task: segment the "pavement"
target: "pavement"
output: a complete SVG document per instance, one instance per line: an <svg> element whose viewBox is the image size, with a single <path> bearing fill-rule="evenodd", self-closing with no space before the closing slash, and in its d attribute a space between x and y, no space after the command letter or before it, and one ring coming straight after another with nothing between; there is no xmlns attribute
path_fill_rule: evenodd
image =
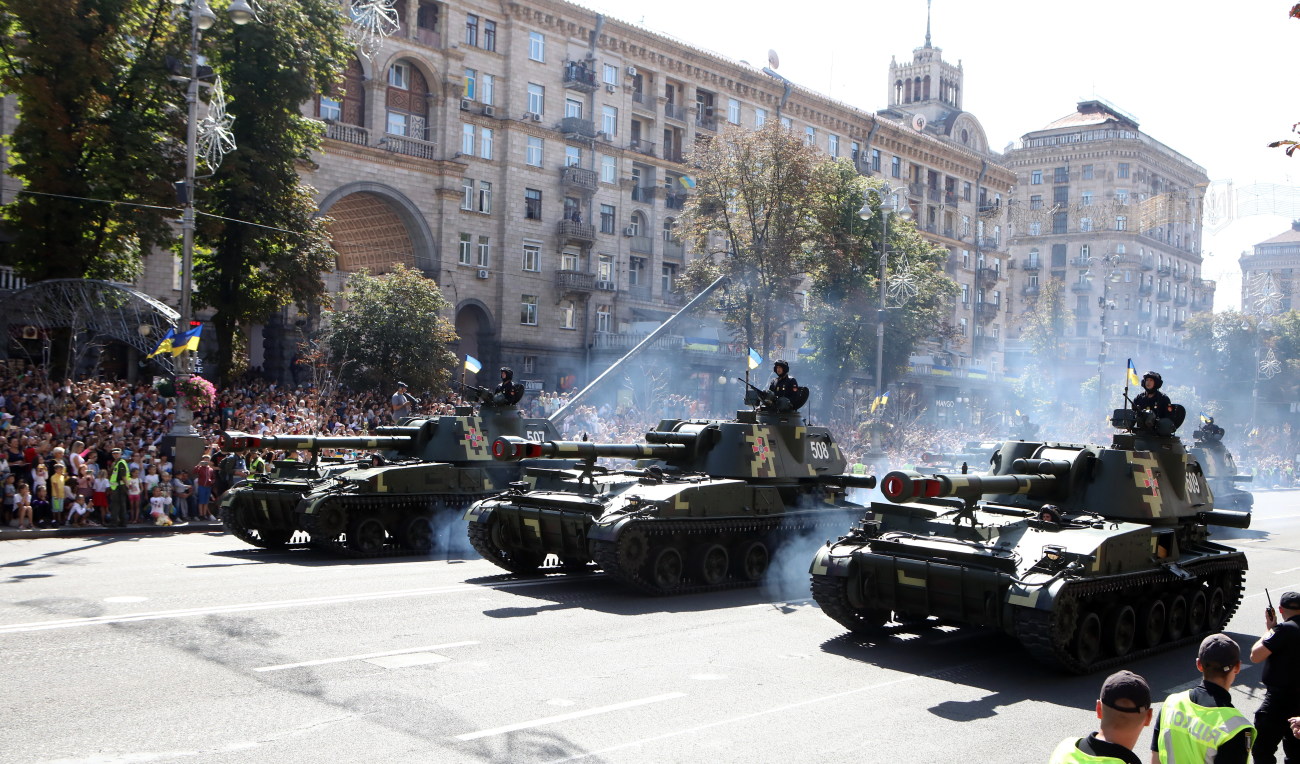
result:
<svg viewBox="0 0 1300 764"><path fill-rule="evenodd" d="M147 523L128 524L124 527L95 525L84 527L73 527L63 526L52 528L37 528L33 530L21 530L11 527L0 527L0 540L33 540L51 538L68 538L126 534L156 536L202 532L212 532L224 528L219 520L203 521L196 520L165 526L158 526L151 522Z"/></svg>

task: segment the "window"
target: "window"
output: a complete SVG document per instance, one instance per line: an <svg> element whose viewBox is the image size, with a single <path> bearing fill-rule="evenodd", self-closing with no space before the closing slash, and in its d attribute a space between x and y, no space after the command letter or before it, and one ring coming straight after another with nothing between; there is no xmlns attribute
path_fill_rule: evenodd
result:
<svg viewBox="0 0 1300 764"><path fill-rule="evenodd" d="M472 46L478 47L479 17L473 14L467 14L466 18L465 35L465 44Z"/></svg>
<svg viewBox="0 0 1300 764"><path fill-rule="evenodd" d="M964 318L961 318L958 325L960 336L967 337L968 329L968 319Z"/></svg>
<svg viewBox="0 0 1300 764"><path fill-rule="evenodd" d="M767 110L762 108L755 108L755 127L760 128L764 125L767 119Z"/></svg>
<svg viewBox="0 0 1300 764"><path fill-rule="evenodd" d="M1030 210L1040 210L1043 206L1042 195L1030 195Z"/></svg>
<svg viewBox="0 0 1300 764"><path fill-rule="evenodd" d="M602 107L602 123L601 130L605 133L606 137L611 137L617 134L618 118L618 108L606 105Z"/></svg>
<svg viewBox="0 0 1300 764"><path fill-rule="evenodd" d="M1052 220L1052 234L1062 234L1067 233L1068 217L1068 213L1064 212L1053 213Z"/></svg>
<svg viewBox="0 0 1300 764"><path fill-rule="evenodd" d="M581 118L583 113L583 103L578 99L570 98L566 98L564 117Z"/></svg>
<svg viewBox="0 0 1300 764"><path fill-rule="evenodd" d="M537 325L537 315L538 297L535 295L528 295L526 294L521 296L521 319L520 323L524 325Z"/></svg>
<svg viewBox="0 0 1300 764"><path fill-rule="evenodd" d="M673 264L663 264L661 267L661 289L664 294L672 292L674 288L677 266Z"/></svg>
<svg viewBox="0 0 1300 764"><path fill-rule="evenodd" d="M740 102L736 99L732 99L728 98L728 121L732 124L739 125L741 117L741 109Z"/></svg>
<svg viewBox="0 0 1300 764"><path fill-rule="evenodd" d="M539 32L534 31L529 33L529 58L534 61L545 62L545 39L543 34Z"/></svg>
<svg viewBox="0 0 1300 764"><path fill-rule="evenodd" d="M1038 185L1042 184L1042 171L1038 170L1031 171L1030 185Z"/></svg>
<svg viewBox="0 0 1300 764"><path fill-rule="evenodd" d="M964 237L969 236L971 232L971 218L967 215L963 215L961 218L961 224L960 235Z"/></svg>
<svg viewBox="0 0 1300 764"><path fill-rule="evenodd" d="M631 217L630 221L629 230L632 236L635 237L641 236L642 232L645 227L643 218L640 212L634 212Z"/></svg>
<svg viewBox="0 0 1300 764"><path fill-rule="evenodd" d="M561 303L560 310L560 328L565 329L575 329L576 312L575 304L572 300Z"/></svg>
<svg viewBox="0 0 1300 764"><path fill-rule="evenodd" d="M816 129L812 126L807 126L805 129L805 143L809 146L816 146Z"/></svg>
<svg viewBox="0 0 1300 764"><path fill-rule="evenodd" d="M1127 230L1127 216L1116 216L1115 221L1115 230L1120 231Z"/></svg>
<svg viewBox="0 0 1300 764"><path fill-rule="evenodd" d="M1054 206L1064 206L1068 204L1068 186L1056 186L1053 190L1053 200Z"/></svg>
<svg viewBox="0 0 1300 764"><path fill-rule="evenodd" d="M475 134L475 130L472 124L462 123L462 139L461 154L468 156L474 156Z"/></svg>
<svg viewBox="0 0 1300 764"><path fill-rule="evenodd" d="M1086 206L1091 206L1093 201L1093 193L1090 191L1085 191L1081 193L1080 198L1081 205Z"/></svg>
<svg viewBox="0 0 1300 764"><path fill-rule="evenodd" d="M1086 244L1080 246L1079 253L1080 260L1084 262L1088 261L1091 257L1090 252L1090 245Z"/></svg>
<svg viewBox="0 0 1300 764"><path fill-rule="evenodd" d="M472 238L471 234L462 232L459 236L458 255L458 263L464 265L471 265Z"/></svg>
<svg viewBox="0 0 1300 764"><path fill-rule="evenodd" d="M968 182L963 182L963 200L968 202L972 200L972 192L973 188L972 183Z"/></svg>
<svg viewBox="0 0 1300 764"><path fill-rule="evenodd" d="M1117 176L1119 178L1126 179L1130 177L1130 163L1118 163Z"/></svg>
<svg viewBox="0 0 1300 764"><path fill-rule="evenodd" d="M1084 164L1081 169L1081 177L1085 180L1090 180L1094 178L1094 172L1093 165L1089 164Z"/></svg>
<svg viewBox="0 0 1300 764"><path fill-rule="evenodd" d="M599 159L600 162L601 182L612 184L617 182L617 161L615 157L606 155L601 155Z"/></svg>
<svg viewBox="0 0 1300 764"><path fill-rule="evenodd" d="M1114 193L1117 204L1122 205L1128 205L1128 191L1125 189L1116 189Z"/></svg>
<svg viewBox="0 0 1300 764"><path fill-rule="evenodd" d="M1063 183L1068 183L1068 168L1064 167L1056 167L1053 171L1053 182L1058 184Z"/></svg>
<svg viewBox="0 0 1300 764"><path fill-rule="evenodd" d="M544 114L544 97L545 89L543 86L533 83L528 83L527 88L528 99L527 106L528 112L539 115Z"/></svg>
<svg viewBox="0 0 1300 764"><path fill-rule="evenodd" d="M485 20L483 26L483 49L489 51L496 51L496 21Z"/></svg>
<svg viewBox="0 0 1300 764"><path fill-rule="evenodd" d="M493 159L494 129L480 126L479 137L479 157L485 159Z"/></svg>
<svg viewBox="0 0 1300 764"><path fill-rule="evenodd" d="M646 258L633 256L629 258L628 282L629 286L638 286L644 283L644 271L646 262Z"/></svg>
<svg viewBox="0 0 1300 764"><path fill-rule="evenodd" d="M581 148L567 145L565 147L565 167L576 167L581 165Z"/></svg>
<svg viewBox="0 0 1300 764"><path fill-rule="evenodd" d="M566 250L561 253L561 270L572 271L577 271L579 268L579 255L576 251Z"/></svg>
<svg viewBox="0 0 1300 764"><path fill-rule="evenodd" d="M598 259L597 277L598 281L613 282L613 258L611 255L601 254Z"/></svg>
<svg viewBox="0 0 1300 764"><path fill-rule="evenodd" d="M1080 232L1089 232L1093 230L1093 226L1091 218L1085 217L1080 219L1079 228Z"/></svg>
<svg viewBox="0 0 1300 764"><path fill-rule="evenodd" d="M396 135L405 136L407 132L408 116L406 113L387 111L386 132L391 135Z"/></svg>
<svg viewBox="0 0 1300 764"><path fill-rule="evenodd" d="M881 163L882 157L880 149L873 149L871 153L871 168L873 172L881 172Z"/></svg>
<svg viewBox="0 0 1300 764"><path fill-rule="evenodd" d="M1042 227L1040 221L1032 221L1029 225L1029 236L1037 236L1041 235L1041 231Z"/></svg>
<svg viewBox="0 0 1300 764"><path fill-rule="evenodd" d="M969 305L970 301L970 286L967 284L961 284L961 302L965 305Z"/></svg>
<svg viewBox="0 0 1300 764"><path fill-rule="evenodd" d="M596 309L596 324L595 331L605 333L611 332L612 323L611 318L610 305L597 305Z"/></svg>
<svg viewBox="0 0 1300 764"><path fill-rule="evenodd" d="M491 214L492 208L492 186L491 182L485 181L479 181L478 204L478 212L486 214Z"/></svg>
<svg viewBox="0 0 1300 764"><path fill-rule="evenodd" d="M618 85L618 75L619 67L612 64L603 64L603 74L602 78L604 83L608 85Z"/></svg>
<svg viewBox="0 0 1300 764"><path fill-rule="evenodd" d="M616 210L615 206L606 204L601 204L600 209L600 233L612 234L615 233L616 221Z"/></svg>
<svg viewBox="0 0 1300 764"><path fill-rule="evenodd" d="M462 178L462 191L461 210L474 210L474 180L467 178Z"/></svg>
<svg viewBox="0 0 1300 764"><path fill-rule="evenodd" d="M539 244L525 242L522 249L523 259L523 270L530 272L540 272L540 262L541 248Z"/></svg>
<svg viewBox="0 0 1300 764"><path fill-rule="evenodd" d="M526 188L524 196L525 198L525 219L542 219L542 192L536 189Z"/></svg>
<svg viewBox="0 0 1300 764"><path fill-rule="evenodd" d="M894 178L901 178L901 158L897 156L893 156L891 162L891 176Z"/></svg>
<svg viewBox="0 0 1300 764"><path fill-rule="evenodd" d="M341 117L341 102L327 96L322 96L320 100L320 106L319 115L322 120L333 120L338 121Z"/></svg>
<svg viewBox="0 0 1300 764"><path fill-rule="evenodd" d="M792 130L792 120L788 117L782 116L780 119L780 123L782 127L788 130Z"/></svg>
<svg viewBox="0 0 1300 764"><path fill-rule="evenodd" d="M839 145L840 139L838 135L830 134L828 137L828 152L831 157L839 157Z"/></svg>
<svg viewBox="0 0 1300 764"><path fill-rule="evenodd" d="M477 74L476 70L469 68L464 68L464 79L463 98L473 100L476 94Z"/></svg>
<svg viewBox="0 0 1300 764"><path fill-rule="evenodd" d="M527 138L526 151L526 164L537 167L543 166L544 148L543 138L530 136Z"/></svg>
<svg viewBox="0 0 1300 764"><path fill-rule="evenodd" d="M1067 252L1066 244L1053 244L1051 252L1051 267L1055 269L1058 268L1064 268L1066 264Z"/></svg>
<svg viewBox="0 0 1300 764"><path fill-rule="evenodd" d="M490 260L490 236L478 236L478 252L477 263L478 267L483 268L488 267Z"/></svg>
<svg viewBox="0 0 1300 764"><path fill-rule="evenodd" d="M409 89L410 74L409 65L402 63L395 63L390 68L388 72L388 85L395 88L402 89Z"/></svg>
<svg viewBox="0 0 1300 764"><path fill-rule="evenodd" d="M479 79L480 91L480 96L479 100L486 105L492 105L494 101L495 79L494 75L488 74L482 74Z"/></svg>

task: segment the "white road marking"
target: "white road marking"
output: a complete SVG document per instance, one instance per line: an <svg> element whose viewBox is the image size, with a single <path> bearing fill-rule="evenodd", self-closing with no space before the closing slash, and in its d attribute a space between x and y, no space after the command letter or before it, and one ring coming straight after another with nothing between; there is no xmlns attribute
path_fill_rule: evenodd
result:
<svg viewBox="0 0 1300 764"><path fill-rule="evenodd" d="M738 716L726 718L705 724L677 730L646 738L547 762L546 764L557 764L600 755L668 738L697 732L758 717L787 711L804 706L824 702L930 677L933 674L919 675L912 674L885 682L797 702ZM934 674L949 672L960 667L948 667Z"/></svg>
<svg viewBox="0 0 1300 764"><path fill-rule="evenodd" d="M674 692L646 698L573 712L464 734L455 737L459 740L467 741L561 722L625 709L683 697L686 693Z"/></svg>
<svg viewBox="0 0 1300 764"><path fill-rule="evenodd" d="M1293 583L1280 586L1273 587L1273 590L1280 590L1284 592L1300 588L1300 584ZM1266 596L1265 593L1266 592L1262 591L1255 594L1244 596L1243 600Z"/></svg>
<svg viewBox="0 0 1300 764"><path fill-rule="evenodd" d="M343 595L184 609L23 623L0 626L0 635L87 626L232 613L338 604L365 601L482 591L486 589L511 589L562 583L573 579L554 579L508 582L487 585L461 584L437 587L351 595Z"/></svg>
<svg viewBox="0 0 1300 764"><path fill-rule="evenodd" d="M1275 575L1294 572L1300 569L1300 567L1295 567L1291 568L1277 571L1273 571Z"/></svg>
<svg viewBox="0 0 1300 764"><path fill-rule="evenodd" d="M436 653L424 652L419 652L368 659L364 662L385 668L392 669L406 668L416 666L450 661L448 657Z"/></svg>
<svg viewBox="0 0 1300 764"><path fill-rule="evenodd" d="M254 668L254 672L268 672L303 667L323 665L351 661L360 661L378 658L431 651L479 644L479 641L461 641L463 642L449 643L440 645L416 647L405 649L314 660Z"/></svg>

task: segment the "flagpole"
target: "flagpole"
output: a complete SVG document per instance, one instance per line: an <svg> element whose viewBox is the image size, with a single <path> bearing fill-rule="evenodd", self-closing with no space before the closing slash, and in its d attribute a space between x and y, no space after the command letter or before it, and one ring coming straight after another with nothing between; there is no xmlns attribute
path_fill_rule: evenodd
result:
<svg viewBox="0 0 1300 764"><path fill-rule="evenodd" d="M1132 364L1131 357L1127 361L1125 376L1125 385L1123 395L1126 408L1132 406L1131 401L1129 398L1129 388L1131 376L1135 374L1135 370Z"/></svg>

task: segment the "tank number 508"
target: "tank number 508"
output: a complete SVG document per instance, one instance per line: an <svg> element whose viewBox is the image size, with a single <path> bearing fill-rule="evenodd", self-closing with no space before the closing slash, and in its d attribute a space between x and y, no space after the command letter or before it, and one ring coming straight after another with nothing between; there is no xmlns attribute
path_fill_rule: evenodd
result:
<svg viewBox="0 0 1300 764"><path fill-rule="evenodd" d="M812 455L815 459L820 459L824 460L830 458L829 449L826 442L813 440L815 441L810 441L810 447Z"/></svg>

